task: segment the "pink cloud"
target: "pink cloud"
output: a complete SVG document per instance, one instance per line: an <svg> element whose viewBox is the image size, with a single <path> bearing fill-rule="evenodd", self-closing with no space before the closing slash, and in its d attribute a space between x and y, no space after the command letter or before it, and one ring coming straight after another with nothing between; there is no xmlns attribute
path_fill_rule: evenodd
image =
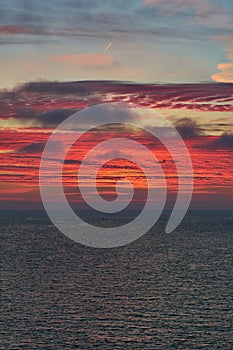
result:
<svg viewBox="0 0 233 350"><path fill-rule="evenodd" d="M214 81L221 82L228 82L233 83L233 35L225 35L221 36L215 37L213 39L217 41L219 41L223 44L223 48L226 52L227 59L230 61L218 64L217 67L220 71L212 75L211 77Z"/></svg>
<svg viewBox="0 0 233 350"><path fill-rule="evenodd" d="M111 55L98 53L82 53L80 54L54 56L53 55L52 60L59 62L63 62L67 63L78 64L84 66L96 66L94 67L103 66L109 66L113 64L113 58Z"/></svg>
<svg viewBox="0 0 233 350"><path fill-rule="evenodd" d="M210 77L215 81L218 82L226 82L233 83L233 62L227 62L225 63L221 63L217 65L217 68L221 71L219 72L214 74Z"/></svg>

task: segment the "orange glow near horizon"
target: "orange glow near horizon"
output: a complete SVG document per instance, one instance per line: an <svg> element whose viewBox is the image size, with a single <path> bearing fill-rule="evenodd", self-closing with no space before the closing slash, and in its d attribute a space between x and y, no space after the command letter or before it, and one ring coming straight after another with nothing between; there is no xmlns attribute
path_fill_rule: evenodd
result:
<svg viewBox="0 0 233 350"><path fill-rule="evenodd" d="M0 133L4 146L1 153L1 168L0 172L1 180L1 194L5 203L3 208L14 207L14 202L16 207L21 206L27 208L29 202L39 203L40 199L38 182L40 158L42 153L43 145L51 134L27 129L27 133L9 129L1 132ZM228 208L230 204L230 198L233 194L232 152L230 149L214 150L205 146L217 139L217 137L204 136L200 136L186 141L186 144L190 153L193 164L194 172L194 198L201 200L205 200L212 205L211 198L215 198L217 194L221 194L222 200L225 204L219 201L219 205ZM115 185L117 180L125 178L131 181L135 189L146 190L147 183L142 170L136 165L123 159L118 159L108 162L99 170L97 184L101 195L108 200L112 200L115 195ZM68 153L66 159L63 169L63 184L65 192L71 202L79 202L80 198L77 179L78 165L84 156L98 141L116 136L115 132L94 132L89 134L85 141L73 146ZM157 157L163 168L166 177L169 193L176 193L177 187L177 176L176 169L171 156L164 147L155 142L154 144L141 133L134 135L141 143L149 144L152 151ZM32 143L36 146L31 148L26 146ZM153 165L150 172L153 176ZM55 183L56 179L50 180Z"/></svg>

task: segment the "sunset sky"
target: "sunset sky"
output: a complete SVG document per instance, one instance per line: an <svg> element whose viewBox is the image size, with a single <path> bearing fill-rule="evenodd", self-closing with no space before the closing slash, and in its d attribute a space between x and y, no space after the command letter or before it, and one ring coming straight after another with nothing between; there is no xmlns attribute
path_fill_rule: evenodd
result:
<svg viewBox="0 0 233 350"><path fill-rule="evenodd" d="M46 142L55 128L68 117L81 108L105 102L128 102L140 105L141 127L149 130L157 125L152 110L157 111L171 122L183 137L191 156L194 170L194 192L191 209L232 209L233 183L232 153L233 149L233 2L229 0L132 0L99 1L87 0L69 0L40 2L35 0L8 0L1 3L0 46L1 53L0 66L1 75L0 86L0 184L1 198L0 209L27 209L42 208L38 180L40 159ZM118 136L130 137L148 146L161 162L168 181L169 201L173 203L177 188L177 175L171 156L166 149L149 135L138 130L131 131L125 127L91 131L79 145L70 150L64 165L63 185L71 203L78 203L80 195L77 190L77 170L82 158L97 142ZM142 171L136 165L122 159L120 154L117 158L100 169L99 179L100 193L106 197L114 195L115 181L122 178L130 179L139 192L136 201L144 200L146 183ZM81 120L78 128L81 132L87 125L85 120ZM134 122L120 117L119 123ZM111 123L111 118L105 121Z"/></svg>

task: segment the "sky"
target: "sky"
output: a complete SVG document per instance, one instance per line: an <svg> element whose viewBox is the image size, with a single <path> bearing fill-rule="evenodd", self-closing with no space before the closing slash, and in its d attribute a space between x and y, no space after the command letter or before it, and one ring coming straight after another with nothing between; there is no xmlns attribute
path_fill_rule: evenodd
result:
<svg viewBox="0 0 233 350"><path fill-rule="evenodd" d="M0 88L0 182L1 198L0 209L22 209L41 208L38 178L41 155L47 140L55 128L64 120L78 110L95 104L107 102L125 102L137 104L140 108L141 126L149 129L157 126L153 111L157 111L167 118L183 137L191 156L194 170L194 191L191 209L232 209L233 181L232 153L233 147L233 2L229 0L133 0L98 1L86 0L68 0L40 2L33 0L9 0L1 2L0 47L0 69L1 73ZM174 202L177 186L177 176L171 157L161 145L139 130L130 131L126 128L95 130L87 135L85 140L68 154L64 167L64 188L71 203L79 203L76 179L78 165L88 150L96 144L96 140L102 140L119 135L128 135L151 147L152 152L159 158L167 176L170 202ZM123 160L123 154L121 160L113 160L101 170L99 184L101 194L110 200L114 196L116 179L128 178L138 190L136 201L144 200L146 183L141 170L136 165ZM80 121L80 131L86 126L85 121ZM125 119L119 118L119 122L129 122Z"/></svg>
<svg viewBox="0 0 233 350"><path fill-rule="evenodd" d="M111 79L150 82L197 82L204 81L233 82L233 2L229 0L165 0L117 0L113 1L77 0L64 0L58 1L52 0L40 2L33 0L9 0L1 2L1 18L0 33L1 55L1 88L13 87L17 84L33 80L43 79L50 80L100 80ZM109 48L104 50L111 41Z"/></svg>

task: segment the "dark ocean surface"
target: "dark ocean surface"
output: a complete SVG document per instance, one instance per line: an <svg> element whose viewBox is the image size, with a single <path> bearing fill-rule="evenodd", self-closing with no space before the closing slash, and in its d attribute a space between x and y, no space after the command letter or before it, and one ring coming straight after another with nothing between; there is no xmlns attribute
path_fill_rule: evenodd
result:
<svg viewBox="0 0 233 350"><path fill-rule="evenodd" d="M233 267L232 263L233 249L233 213L219 212L190 213L179 227L171 234L164 233L165 219L161 220L150 232L137 241L123 247L108 249L96 249L85 247L73 242L56 230L46 218L36 214L20 213L1 213L2 268L1 273L2 282L1 349L115 349L212 349L233 350L233 299Z"/></svg>

